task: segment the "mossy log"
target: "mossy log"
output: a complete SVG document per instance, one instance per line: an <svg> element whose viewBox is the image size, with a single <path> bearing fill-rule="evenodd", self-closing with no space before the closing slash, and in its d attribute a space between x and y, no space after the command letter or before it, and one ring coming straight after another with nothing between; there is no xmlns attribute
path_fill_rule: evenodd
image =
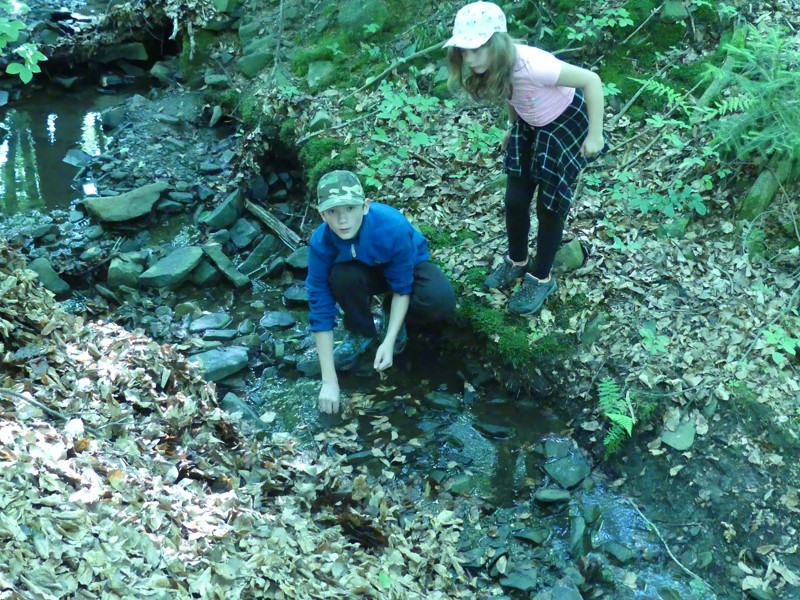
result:
<svg viewBox="0 0 800 600"><path fill-rule="evenodd" d="M746 220L754 220L767 209L779 187L790 179L793 171L794 161L785 157L773 157L768 166L758 177L748 192L737 204L737 212L740 218Z"/></svg>

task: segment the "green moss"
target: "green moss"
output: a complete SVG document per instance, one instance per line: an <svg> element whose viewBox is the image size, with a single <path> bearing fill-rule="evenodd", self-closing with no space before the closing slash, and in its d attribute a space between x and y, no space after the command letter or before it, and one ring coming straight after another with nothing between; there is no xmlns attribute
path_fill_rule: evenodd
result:
<svg viewBox="0 0 800 600"><path fill-rule="evenodd" d="M309 189L314 189L321 176L330 171L338 169L356 170L357 160L357 153L355 147L345 145L341 139L322 136L317 136L309 140L299 152L299 157L306 174Z"/></svg>
<svg viewBox="0 0 800 600"><path fill-rule="evenodd" d="M204 70L209 61L210 50L212 46L218 39L217 34L211 31L201 29L194 32L194 36L195 46L193 55L190 58L191 50L191 44L188 36L184 36L181 53L179 59L180 68L185 82L192 88L201 84Z"/></svg>
<svg viewBox="0 0 800 600"><path fill-rule="evenodd" d="M555 361L567 354L575 344L567 335L557 333L549 334L531 342L529 326L527 320L512 316L508 316L493 308L483 305L476 299L467 297L459 306L459 317L465 321L467 326L475 332L476 336L485 338L486 342L480 345L488 354L488 358L513 367L522 378L532 377L536 368L544 363Z"/></svg>
<svg viewBox="0 0 800 600"><path fill-rule="evenodd" d="M425 223L419 225L420 231L428 241L431 247L440 249L445 248L451 248L459 245L465 241L471 239L477 239L478 235L474 232L462 230L454 233L455 235L449 232L438 229Z"/></svg>
<svg viewBox="0 0 800 600"><path fill-rule="evenodd" d="M239 112L244 123L253 126L259 124L263 113L257 103L257 97L255 88L250 88L247 92L241 95L239 102Z"/></svg>

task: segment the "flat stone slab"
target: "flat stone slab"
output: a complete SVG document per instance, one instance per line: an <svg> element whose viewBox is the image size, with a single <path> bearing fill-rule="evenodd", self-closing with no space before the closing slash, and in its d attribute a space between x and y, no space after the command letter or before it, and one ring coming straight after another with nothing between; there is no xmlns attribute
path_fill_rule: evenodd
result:
<svg viewBox="0 0 800 600"><path fill-rule="evenodd" d="M85 199L83 203L89 213L102 222L121 222L137 218L149 213L163 191L170 186L165 182L156 182L117 196L90 198Z"/></svg>

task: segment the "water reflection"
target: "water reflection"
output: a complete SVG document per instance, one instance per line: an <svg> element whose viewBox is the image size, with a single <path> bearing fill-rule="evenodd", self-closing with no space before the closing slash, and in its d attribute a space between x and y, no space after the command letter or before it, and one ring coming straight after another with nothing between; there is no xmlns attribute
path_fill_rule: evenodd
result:
<svg viewBox="0 0 800 600"><path fill-rule="evenodd" d="M93 104L100 103L108 105L122 102L121 98L100 97L92 91L70 94L39 91L24 101L16 108L9 109L0 123L0 130L8 131L0 143L0 213L11 214L33 210L49 210L67 207L80 193L75 192L72 186L78 168L62 161L70 150L78 148L90 156L97 156L105 150L107 140L103 131L101 114ZM75 110L76 104L87 106L85 110Z"/></svg>

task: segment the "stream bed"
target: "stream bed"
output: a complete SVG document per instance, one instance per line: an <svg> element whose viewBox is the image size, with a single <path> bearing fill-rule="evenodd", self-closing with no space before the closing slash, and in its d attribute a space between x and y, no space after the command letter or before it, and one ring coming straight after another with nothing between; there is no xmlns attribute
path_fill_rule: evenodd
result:
<svg viewBox="0 0 800 600"><path fill-rule="evenodd" d="M559 399L510 394L467 354L454 355L436 333L417 331L384 380L367 365L342 375L341 384L347 398L342 415L331 417L317 412L318 380L314 378L313 339L306 329L306 305L286 290L302 288L303 270L285 261L275 271L253 278L250 285L235 288L225 283L199 288L188 284L157 291L134 290L120 296L99 277L113 251L145 252L149 245L187 246L208 235L197 225L198 209L174 196L169 208L143 226L109 227L70 249L54 230L69 229L71 237L97 226L79 205L83 198L105 194L111 182L88 167L101 155L114 157L102 175L129 168L128 176L113 179L114 187L124 188L127 178L141 186L159 175L145 165L147 151L164 145L164 133L127 124L110 131L103 128L101 112L136 98L135 88L115 96L90 89L38 92L0 113L6 133L0 148L1 235L16 240L33 255L71 264L64 255L80 255L88 267L68 278L71 288L59 297L70 312L117 321L190 354L223 348L234 339L251 341L247 367L216 382L222 405L239 419L241 428L257 436L286 431L303 444L348 426L361 450L354 452L330 437L328 451L375 475L387 472L386 459L370 450L388 443L399 458L387 467L394 477L408 481L427 502L444 493L473 503L480 515L479 526L466 530L462 545L467 569L501 581L513 597L526 597L543 582L570 590L591 590L589 596L557 596L563 598L708 599L715 594L677 568L658 538L609 474L572 440L573 416L559 412ZM197 130L165 120L172 132L173 163L158 164L163 172L179 172ZM212 161L230 151L233 141L216 131L208 137ZM222 188L217 171L197 182L180 172L176 178L192 183L185 189ZM66 164L63 159L79 151L87 156L85 164ZM275 211L292 214L291 197L274 206ZM55 239L45 242L30 233L43 227ZM725 577L708 561L705 577ZM198 321L219 316L217 326L199 327ZM668 519L657 505L642 509ZM266 314L282 315L275 323L263 324ZM664 487L655 471L652 487ZM264 177L274 185L287 178ZM711 548L698 548L698 554L714 554ZM124 135L135 135L137 142L127 143Z"/></svg>

